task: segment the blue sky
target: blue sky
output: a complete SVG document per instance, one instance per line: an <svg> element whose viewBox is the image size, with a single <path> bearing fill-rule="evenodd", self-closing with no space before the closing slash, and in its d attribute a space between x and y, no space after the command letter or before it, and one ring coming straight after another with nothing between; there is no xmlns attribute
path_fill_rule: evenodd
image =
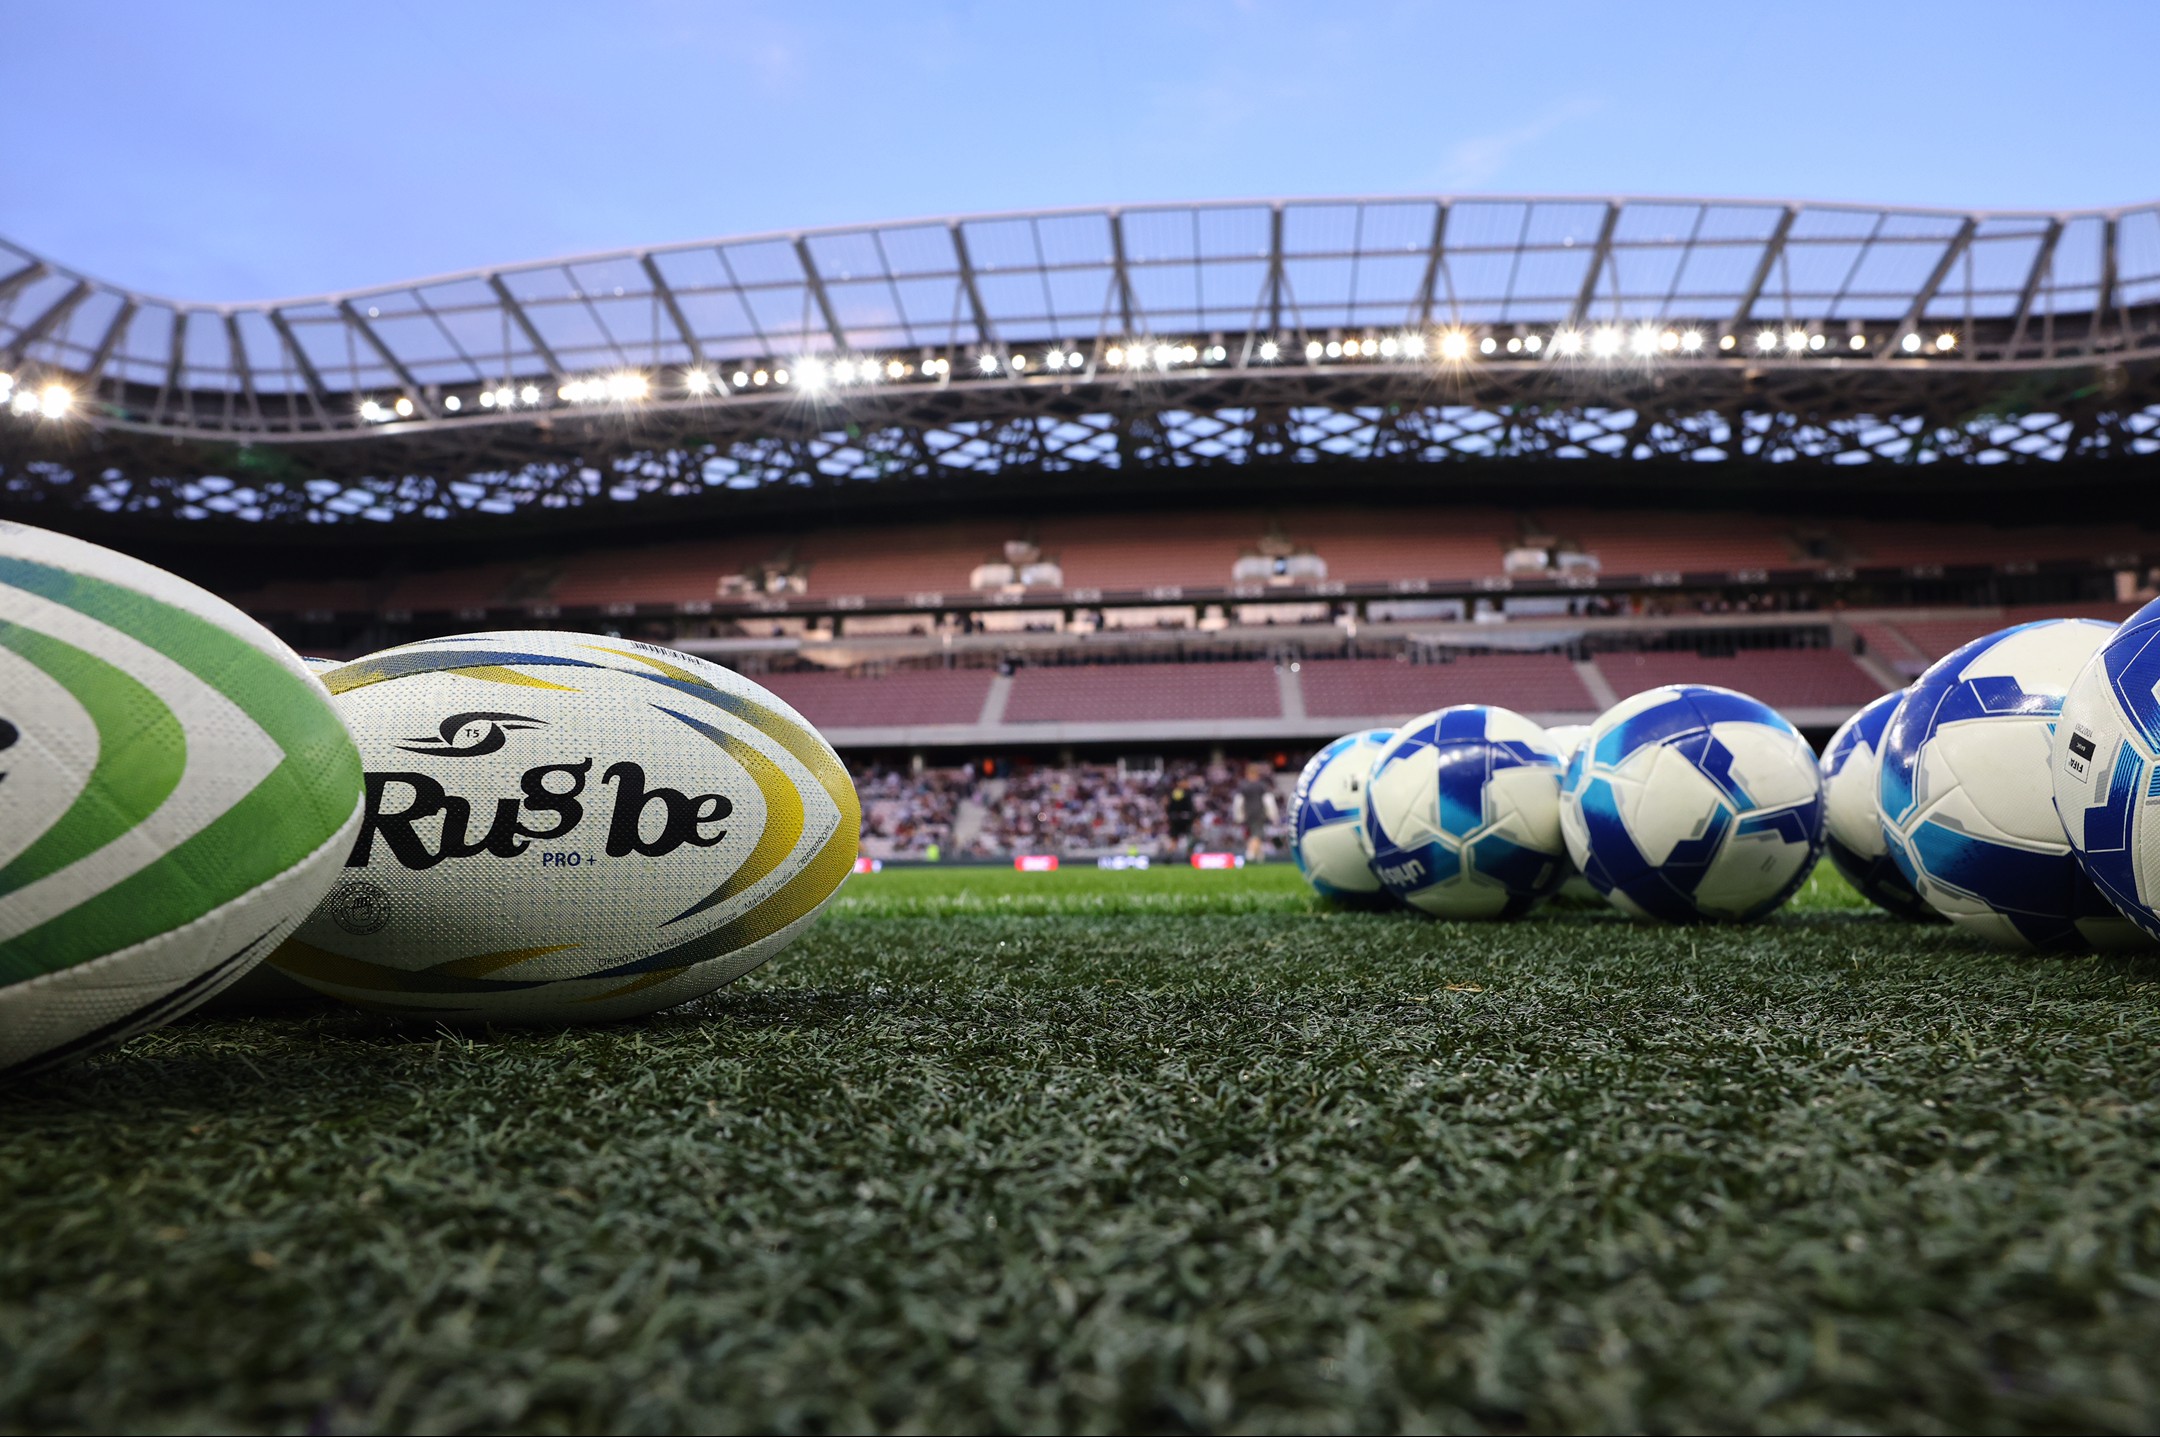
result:
<svg viewBox="0 0 2160 1437"><path fill-rule="evenodd" d="M0 155L0 233L100 277L185 300L240 300L358 286L492 263L760 230L993 209L1212 197L1450 192L1675 193L2044 208L2121 204L2160 196L2160 128L2143 74L2160 42L2160 3L1846 3L1414 4L1377 0L1113 3L687 4L190 4L82 2L8 12L0 75L10 117Z"/></svg>

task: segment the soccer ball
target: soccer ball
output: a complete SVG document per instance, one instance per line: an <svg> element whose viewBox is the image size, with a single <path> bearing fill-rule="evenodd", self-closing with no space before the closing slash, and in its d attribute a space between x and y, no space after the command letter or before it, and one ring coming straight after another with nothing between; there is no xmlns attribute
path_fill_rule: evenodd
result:
<svg viewBox="0 0 2160 1437"><path fill-rule="evenodd" d="M1571 858L1568 873L1554 898L1564 903L1603 906L1604 899L1574 865ZM1561 757L1563 769L1591 727L1585 724L1547 726L1547 736Z"/></svg>
<svg viewBox="0 0 2160 1437"><path fill-rule="evenodd" d="M1423 715L1394 733L1375 761L1368 786L1364 823L1374 873L1386 889L1412 907L1446 918L1511 918L1521 916L1556 889L1567 871L1558 818L1559 756L1539 726L1506 708L1463 704Z"/></svg>
<svg viewBox="0 0 2160 1437"><path fill-rule="evenodd" d="M2004 946L2052 949L2126 946L2135 933L2077 866L2053 801L2050 754L2057 718L2073 679L2114 632L2114 625L2065 618L2018 625L1970 642L1935 663L1910 687L1884 732L1878 793L1885 837L1898 868L1928 903L1967 931Z"/></svg>
<svg viewBox="0 0 2160 1437"><path fill-rule="evenodd" d="M1293 854L1299 870L1320 895L1340 902L1389 898L1370 866L1360 837L1366 784L1374 761L1395 731L1388 729L1373 729L1346 735L1331 742L1314 755L1298 777L1292 804Z"/></svg>
<svg viewBox="0 0 2160 1437"><path fill-rule="evenodd" d="M1759 920L1784 903L1805 879L1820 851L1823 828L1823 781L1813 753L1794 727L1776 711L1746 695L1711 685L1674 685L1639 693L1602 714L1568 764L1562 787L1562 819L1570 856L1596 889L1627 913L1679 923Z"/></svg>
<svg viewBox="0 0 2160 1437"><path fill-rule="evenodd" d="M1826 852L1853 887L1876 905L1902 918L1937 921L1942 917L1926 904L1890 856L1876 803L1882 738L1904 690L1881 696L1857 712L1838 729L1823 752L1821 763L1826 793Z"/></svg>
<svg viewBox="0 0 2160 1437"><path fill-rule="evenodd" d="M2160 600L2134 614L2087 662L2066 693L2052 743L2053 802L2083 872L2120 912L2151 937L2160 941Z"/></svg>

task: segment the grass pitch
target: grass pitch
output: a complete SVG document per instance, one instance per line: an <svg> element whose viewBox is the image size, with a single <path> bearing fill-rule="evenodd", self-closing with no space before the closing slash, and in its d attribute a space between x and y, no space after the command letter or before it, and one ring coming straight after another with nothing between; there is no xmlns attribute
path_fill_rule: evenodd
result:
<svg viewBox="0 0 2160 1437"><path fill-rule="evenodd" d="M1789 912L1755 929L1678 931L1565 912L1499 928L1321 911L1288 869L1131 874L896 871L854 879L817 929L765 970L695 1009L608 1030L462 1035L401 1029L351 1010L187 1023L0 1098L0 1427L15 1429L975 1429L2152 1428L2160 1415L2160 961L2002 956L1867 912L1826 867Z"/></svg>

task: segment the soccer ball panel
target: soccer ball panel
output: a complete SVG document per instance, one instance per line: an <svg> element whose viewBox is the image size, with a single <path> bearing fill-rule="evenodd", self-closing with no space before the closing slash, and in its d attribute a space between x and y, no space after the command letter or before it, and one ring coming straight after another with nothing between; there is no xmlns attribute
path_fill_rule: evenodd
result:
<svg viewBox="0 0 2160 1437"><path fill-rule="evenodd" d="M1922 810L1937 813L1949 806L1966 816L1967 830L2009 842L2058 852L2067 849L2062 826L2055 813L2049 781L2051 726L2046 718L2020 716L1952 723L1937 730L1925 754Z"/></svg>

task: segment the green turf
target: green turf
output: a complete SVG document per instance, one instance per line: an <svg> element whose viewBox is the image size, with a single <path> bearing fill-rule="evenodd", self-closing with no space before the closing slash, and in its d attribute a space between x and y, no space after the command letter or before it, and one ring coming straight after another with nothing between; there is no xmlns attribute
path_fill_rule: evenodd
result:
<svg viewBox="0 0 2160 1437"><path fill-rule="evenodd" d="M454 1036L401 1030L351 1011L184 1024L0 1099L0 1427L207 1429L977 1429L2152 1428L2160 1412L2160 963L2004 956L1872 915L1826 874L1781 918L1753 930L1672 931L1582 912L1489 928L1320 911L1285 868L1230 873L891 872L854 880L821 926L765 970L693 1011L601 1031Z"/></svg>

